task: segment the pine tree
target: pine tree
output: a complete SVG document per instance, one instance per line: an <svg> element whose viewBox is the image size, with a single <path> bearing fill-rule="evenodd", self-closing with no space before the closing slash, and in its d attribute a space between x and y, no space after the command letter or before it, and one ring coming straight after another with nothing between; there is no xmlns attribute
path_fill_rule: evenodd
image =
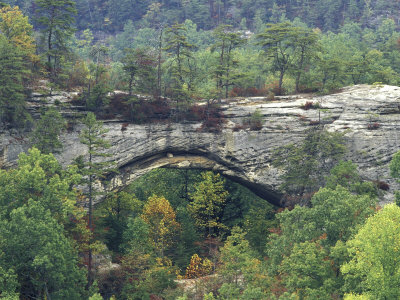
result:
<svg viewBox="0 0 400 300"><path fill-rule="evenodd" d="M88 189L87 195L88 199L88 224L89 230L93 232L93 201L98 193L95 192L94 185L95 181L104 178L105 174L111 171L111 170L107 168L110 164L109 162L95 162L96 158L105 157L110 156L102 151L110 147L110 144L101 136L109 130L103 129L103 122L97 121L95 115L91 112L89 112L83 122L85 126L80 136L81 143L86 145L88 150L87 156L87 160L82 171L83 175L87 176L87 181L86 181ZM92 241L89 242L88 265L88 287L93 283L92 270L92 249L91 247Z"/></svg>
<svg viewBox="0 0 400 300"><path fill-rule="evenodd" d="M156 90L156 68L155 70L157 64L156 59L153 55L144 49L140 48L135 49L129 48L125 48L125 55L122 60L123 68L125 72L128 77L128 86L129 94L131 97L134 86L137 91L151 93L155 94Z"/></svg>
<svg viewBox="0 0 400 300"><path fill-rule="evenodd" d="M235 65L237 67L237 62L234 58L232 51L237 48L244 44L247 41L243 38L242 38L240 33L231 31L232 26L228 25L220 25L214 30L214 34L216 41L212 47L212 51L219 51L219 57L218 62L216 66L215 72L216 84L217 90L219 94L220 99L222 95L222 89L225 89L225 98L229 97L228 96L228 91L230 86L234 84L235 79L241 77L241 74L234 72Z"/></svg>
<svg viewBox="0 0 400 300"><path fill-rule="evenodd" d="M57 79L57 69L60 65L61 57L68 51L67 44L68 40L74 32L73 26L74 20L74 16L77 12L75 6L75 2L72 0L36 0L37 10L38 16L37 21L40 25L43 39L44 48L46 49L44 54L47 58L47 66L50 80L53 82Z"/></svg>
<svg viewBox="0 0 400 300"><path fill-rule="evenodd" d="M46 154L51 153L56 153L62 149L62 144L59 139L59 136L64 128L65 130L66 122L58 111L53 108L51 108L45 112L38 121L35 129L32 134L32 141L34 142L34 146L40 150L41 152Z"/></svg>
<svg viewBox="0 0 400 300"><path fill-rule="evenodd" d="M183 24L176 23L166 30L166 47L163 49L169 52L173 62L172 71L173 88L172 86L173 95L178 103L184 100L187 100L188 96L186 90L192 88L188 86L186 79L190 71L185 66L184 62L187 60L192 59L192 51L195 46L191 44L187 41L186 30Z"/></svg>
<svg viewBox="0 0 400 300"><path fill-rule="evenodd" d="M29 69L27 69L23 61L24 54L18 48L13 45L0 33L0 123L8 122L17 127L24 127L31 117L26 113L25 106L25 99L23 82L26 75L29 74Z"/></svg>

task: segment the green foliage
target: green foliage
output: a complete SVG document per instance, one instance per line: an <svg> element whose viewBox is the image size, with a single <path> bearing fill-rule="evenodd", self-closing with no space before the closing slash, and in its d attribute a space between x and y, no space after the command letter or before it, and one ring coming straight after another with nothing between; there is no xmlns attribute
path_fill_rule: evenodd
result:
<svg viewBox="0 0 400 300"><path fill-rule="evenodd" d="M41 203L43 207L51 212L51 214L59 220L65 222L68 220L68 216L74 213L76 200L76 191L72 189L73 185L78 183L81 177L77 173L76 168L72 167L67 170L63 170L61 166L57 161L52 154L46 155L41 153L38 149L33 148L28 151L28 154L23 153L19 155L18 166L15 170L0 170L0 182L3 187L0 191L0 206L7 217L11 211L26 204L30 199Z"/></svg>
<svg viewBox="0 0 400 300"><path fill-rule="evenodd" d="M65 237L63 227L56 222L49 210L45 209L41 203L30 199L26 204L12 211L9 220L1 219L0 236L2 241L0 249L4 254L0 259L2 265L14 269L21 287L20 294L24 296L37 296L44 293L53 299L84 299L84 294L85 272L78 268L78 258L69 240Z"/></svg>
<svg viewBox="0 0 400 300"><path fill-rule="evenodd" d="M285 284L289 292L295 293L302 299L329 299L332 291L332 279L335 275L332 265L332 261L327 259L328 253L318 242L307 241L303 243L295 244L289 256L284 258L280 267L280 273Z"/></svg>
<svg viewBox="0 0 400 300"><path fill-rule="evenodd" d="M128 86L129 94L131 97L133 90L133 86L137 92L142 92L150 94L155 94L157 86L156 79L156 60L154 54L142 48L133 49L131 48L125 48L125 55L121 61L123 64L123 68L128 78Z"/></svg>
<svg viewBox="0 0 400 300"><path fill-rule="evenodd" d="M395 153L391 161L389 166L390 168L390 173L392 177L396 178L400 178L400 151L399 151Z"/></svg>
<svg viewBox="0 0 400 300"><path fill-rule="evenodd" d="M264 254L265 250L265 246L270 232L265 229L272 228L276 227L277 223L275 219L275 211L271 205L267 201L259 199L256 203L253 204L244 217L243 228L246 233L246 238L249 242L252 248L256 250L260 255ZM246 200L250 202L250 199Z"/></svg>
<svg viewBox="0 0 400 300"><path fill-rule="evenodd" d="M110 162L95 162L96 157L107 157L108 155L102 152L105 149L109 148L110 144L101 136L107 132L103 127L102 122L97 121L95 115L91 112L89 112L83 122L85 126L80 135L80 142L87 146L88 153L86 162L83 162L80 171L84 176L85 180L83 181L87 184L88 192L87 190L88 206L88 229L93 233L93 201L97 194L94 185L95 180L103 179L106 173L111 171L107 168L110 164ZM88 269L88 283L89 287L93 283L92 272L92 257L93 239L89 238Z"/></svg>
<svg viewBox="0 0 400 300"><path fill-rule="evenodd" d="M188 206L189 211L195 220L197 227L203 230L206 236L215 236L226 227L220 221L223 208L228 194L224 188L224 180L220 178L220 174L214 174L211 172L205 172L201 174L203 180L195 186L195 190L191 195L192 201Z"/></svg>
<svg viewBox="0 0 400 300"><path fill-rule="evenodd" d="M122 266L126 281L123 288L122 295L122 299L149 299L150 295L154 295L163 296L167 290L175 287L176 285L174 281L175 271L168 259L155 259L148 255L141 255L139 256L135 253L130 253L122 259Z"/></svg>
<svg viewBox="0 0 400 300"><path fill-rule="evenodd" d="M123 191L120 192L108 194L104 200L97 206L95 211L96 219L100 219L96 223L96 232L102 236L108 249L117 254L120 250L120 246L123 241L123 234L127 227L129 218L133 216L138 216L142 209L142 203L131 195Z"/></svg>
<svg viewBox="0 0 400 300"><path fill-rule="evenodd" d="M191 88L190 84L191 72L191 68L186 64L191 62L190 61L192 57L192 51L194 46L187 41L187 30L183 24L176 23L166 30L166 45L164 50L170 53L171 61L170 70L172 82L171 85L171 95L175 98L177 102L188 99L188 92Z"/></svg>
<svg viewBox="0 0 400 300"><path fill-rule="evenodd" d="M35 0L35 4L37 7L36 13L37 21L40 25L43 40L42 43L44 50L44 54L47 58L47 65L49 73L49 78L54 82L57 78L61 61L68 49L67 44L68 39L70 38L74 31L72 26L74 21L74 16L76 13L75 2L71 0Z"/></svg>
<svg viewBox="0 0 400 300"><path fill-rule="evenodd" d="M278 148L274 155L276 159L275 158L274 165L283 167L287 172L282 176L283 182L281 189L287 193L293 195L299 195L300 199L295 198L287 200L295 202L307 202L309 198L309 194L318 189L323 183L324 174L327 174L332 167L336 164L346 151L343 138L343 134L334 132L333 133L318 129L309 130L303 142L299 145L291 144Z"/></svg>
<svg viewBox="0 0 400 300"><path fill-rule="evenodd" d="M215 38L215 42L212 46L211 51L218 51L218 57L217 62L215 66L214 74L216 83L216 87L219 98L219 100L222 96L222 92L225 88L225 98L229 97L228 96L228 91L230 86L235 84L235 81L242 76L244 76L237 71L237 66L238 62L235 58L233 50L245 44L246 40L242 37L240 33L232 31L232 26L226 25L218 25L213 32Z"/></svg>
<svg viewBox="0 0 400 300"><path fill-rule="evenodd" d="M281 93L284 76L290 70L294 71L296 78L296 91L299 90L300 79L305 66L310 60L316 51L318 46L317 47L318 38L316 34L307 28L295 27L291 22L283 22L285 23L269 24L263 33L257 34L258 44L262 46L265 51L265 55L272 60L273 71L279 72L279 90Z"/></svg>
<svg viewBox="0 0 400 300"><path fill-rule="evenodd" d="M40 150L41 152L46 154L59 152L62 148L62 144L59 139L60 133L64 130L66 126L66 122L58 111L54 108L50 108L44 113L38 121L34 130L32 134L32 139L34 146Z"/></svg>
<svg viewBox="0 0 400 300"><path fill-rule="evenodd" d="M29 22L27 16L24 16L18 6L10 7L11 6L6 6L0 9L0 31L7 39L11 44L18 48L18 51L22 52L25 58L32 62L36 62L37 58L35 54L36 47L33 36L33 26Z"/></svg>
<svg viewBox="0 0 400 300"><path fill-rule="evenodd" d="M325 186L326 188L335 189L339 185L343 186L350 191L359 194L367 194L373 197L377 197L377 190L371 182L363 181L360 176L357 170L357 166L350 161L340 161L337 165L330 170L330 176L327 177Z"/></svg>
<svg viewBox="0 0 400 300"><path fill-rule="evenodd" d="M149 224L144 221L143 218L138 217L128 220L127 228L123 234L123 239L124 243L121 246L121 248L124 253L136 253L140 255L152 253L154 249L154 245L150 239L150 228Z"/></svg>
<svg viewBox="0 0 400 300"><path fill-rule="evenodd" d="M310 208L297 206L291 211L287 210L277 215L281 227L275 233L271 234L267 245L268 265L268 271L270 275L281 275L283 285L295 292L298 288L301 295L314 299L315 295L338 293L343 283L343 277L338 273L331 271L338 268L346 256L346 251L341 245L354 235L362 225L374 212L374 206L377 200L365 195L356 195L351 193L339 184L334 191L325 187L313 196Z"/></svg>
<svg viewBox="0 0 400 300"><path fill-rule="evenodd" d="M19 127L24 127L31 119L25 110L24 80L29 73L29 70L23 60L24 58L24 53L20 51L20 49L12 44L0 33L0 123L10 123L14 126Z"/></svg>
<svg viewBox="0 0 400 300"><path fill-rule="evenodd" d="M264 122L263 116L260 110L258 109L256 109L251 115L248 119L247 123L248 122L250 126L251 131L252 130L261 130L263 125L265 121Z"/></svg>
<svg viewBox="0 0 400 300"><path fill-rule="evenodd" d="M19 286L18 282L17 277L13 269L5 270L1 267L2 264L0 263L0 297L7 300L16 300L20 298L19 295L16 291ZM0 256L0 262L1 260L2 259Z"/></svg>
<svg viewBox="0 0 400 300"><path fill-rule="evenodd" d="M252 279L251 276L256 270L257 262L255 258L255 254L250 247L249 243L245 238L245 233L238 227L234 227L231 232L231 234L227 239L224 245L221 249L221 257L220 255L221 265L218 270L218 273L221 274L225 282L230 284L234 284L239 291L243 289L248 283Z"/></svg>
<svg viewBox="0 0 400 300"><path fill-rule="evenodd" d="M400 208L393 204L388 204L374 216L368 219L364 226L362 227L354 238L348 241L348 249L351 260L342 266L341 270L345 276L347 290L361 293L374 299L395 299L399 297L399 291L397 287L399 280L398 258L399 240Z"/></svg>

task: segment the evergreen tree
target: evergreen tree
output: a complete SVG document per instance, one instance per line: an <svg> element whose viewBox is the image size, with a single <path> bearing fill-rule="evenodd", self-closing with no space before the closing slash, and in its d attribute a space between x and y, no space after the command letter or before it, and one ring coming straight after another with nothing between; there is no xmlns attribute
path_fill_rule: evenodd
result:
<svg viewBox="0 0 400 300"><path fill-rule="evenodd" d="M148 51L142 48L133 49L128 47L125 51L125 55L121 62L124 64L123 68L125 72L128 77L128 88L129 94L131 97L134 86L136 91L155 94L157 86L156 85L156 60L154 56Z"/></svg>
<svg viewBox="0 0 400 300"><path fill-rule="evenodd" d="M43 153L47 154L51 153L55 153L61 150L63 146L59 139L60 134L65 128L66 122L58 111L53 108L51 108L45 112L38 121L34 130L32 134L32 140L35 147L39 149Z"/></svg>
<svg viewBox="0 0 400 300"><path fill-rule="evenodd" d="M317 129L311 129L307 134L303 142L299 145L291 144L278 148L274 155L277 159L273 162L276 166L285 167L286 173L282 176L283 182L280 188L288 195L287 200L293 204L301 203L307 204L311 196L324 182L324 176L328 174L330 170L340 159L346 151L344 144L343 135L339 133L332 133Z"/></svg>
<svg viewBox="0 0 400 300"><path fill-rule="evenodd" d="M44 55L47 57L47 65L50 81L55 82L56 81L62 57L63 57L68 50L67 43L74 31L73 26L74 20L74 16L76 13L75 2L72 0L35 0L35 4L37 7L37 15L38 13L37 21L40 26L43 40Z"/></svg>
<svg viewBox="0 0 400 300"><path fill-rule="evenodd" d="M83 122L85 126L80 136L80 141L87 146L87 158L82 171L83 175L87 178L87 184L88 190L87 194L88 200L88 229L93 232L93 201L98 193L95 192L94 184L96 180L103 179L106 173L111 171L105 167L110 166L110 162L97 162L95 161L97 157L105 157L110 156L101 151L110 147L110 144L101 136L109 130L104 129L102 122L96 120L95 115L91 112L89 112ZM88 287L93 283L92 264L92 247L90 247L92 241L89 242L88 265Z"/></svg>
<svg viewBox="0 0 400 300"><path fill-rule="evenodd" d="M227 25L219 25L214 31L216 42L211 49L219 51L219 57L218 62L216 66L215 73L216 82L217 86L217 90L220 98L222 93L222 89L225 89L225 98L229 97L228 96L228 91L230 86L234 84L235 79L236 79L242 75L234 72L234 68L237 66L237 62L234 58L233 53L232 53L234 49L244 44L247 41L243 38L242 38L240 33L231 31L231 26Z"/></svg>
<svg viewBox="0 0 400 300"><path fill-rule="evenodd" d="M171 67L172 87L172 93L178 104L183 101L188 99L188 95L187 91L191 89L191 88L188 84L187 78L191 70L186 68L185 61L192 59L192 51L195 46L187 42L186 29L183 24L176 23L166 30L166 45L164 49L169 52L173 63Z"/></svg>
<svg viewBox="0 0 400 300"><path fill-rule="evenodd" d="M25 110L25 99L23 81L25 75L29 73L29 71L25 66L23 59L23 54L2 35L0 33L0 112L0 123L8 122L15 126L20 127L25 126L27 121L30 120L29 116Z"/></svg>

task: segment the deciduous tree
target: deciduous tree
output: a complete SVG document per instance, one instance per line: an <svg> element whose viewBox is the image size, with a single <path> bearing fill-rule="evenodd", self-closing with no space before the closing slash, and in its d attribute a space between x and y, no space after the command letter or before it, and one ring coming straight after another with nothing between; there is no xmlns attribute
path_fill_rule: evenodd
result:
<svg viewBox="0 0 400 300"><path fill-rule="evenodd" d="M5 254L0 258L1 264L14 269L17 275L20 286L19 290L21 297L31 298L64 299L84 299L85 293L84 287L85 279L85 272L78 267L78 257L70 241L65 237L63 227L53 217L50 211L44 208L42 203L30 199L27 203L11 212L9 220L1 220L0 233L1 240L0 249Z"/></svg>
<svg viewBox="0 0 400 300"><path fill-rule="evenodd" d="M349 252L351 260L343 265L340 269L345 276L347 288L351 291L360 292L374 299L395 299L400 297L400 292L397 287L400 280L399 259L398 250L400 247L400 208L394 204L388 204L380 211L375 215L369 218L365 224L359 231L354 238L348 241Z"/></svg>
<svg viewBox="0 0 400 300"><path fill-rule="evenodd" d="M36 46L35 41L33 37L33 26L29 22L27 16L24 16L18 6L10 7L12 6L6 6L0 9L0 32L7 38L10 43L19 48L20 51L32 62L37 61L36 50Z"/></svg>
<svg viewBox="0 0 400 300"><path fill-rule="evenodd" d="M163 197L152 196L148 200L143 209L142 218L150 227L150 234L155 246L156 251L158 252L161 257L163 257L165 251L168 247L172 245L173 241L173 237L176 236L180 227L179 223L176 220L176 215L168 200Z"/></svg>
<svg viewBox="0 0 400 300"><path fill-rule="evenodd" d="M228 194L224 187L224 181L219 175L209 171L201 174L203 180L195 186L195 190L191 195L192 201L188 206L188 210L192 215L198 228L204 230L205 236L209 236L212 237L218 235L219 231L225 227L221 222L221 214L227 198Z"/></svg>

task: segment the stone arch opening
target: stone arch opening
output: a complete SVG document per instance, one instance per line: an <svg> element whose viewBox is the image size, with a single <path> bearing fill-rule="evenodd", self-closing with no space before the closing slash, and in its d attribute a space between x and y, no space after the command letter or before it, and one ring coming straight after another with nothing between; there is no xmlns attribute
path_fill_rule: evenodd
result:
<svg viewBox="0 0 400 300"><path fill-rule="evenodd" d="M284 206L281 200L282 196L279 192L273 189L265 183L259 181L255 178L250 178L238 167L233 164L227 163L209 154L198 152L188 152L166 151L155 154L138 158L119 166L119 173L108 178L111 183L110 188L114 190L118 190L123 188L140 177L153 170L159 168L192 169L210 170L220 173L227 178L244 186L261 198L276 206Z"/></svg>

